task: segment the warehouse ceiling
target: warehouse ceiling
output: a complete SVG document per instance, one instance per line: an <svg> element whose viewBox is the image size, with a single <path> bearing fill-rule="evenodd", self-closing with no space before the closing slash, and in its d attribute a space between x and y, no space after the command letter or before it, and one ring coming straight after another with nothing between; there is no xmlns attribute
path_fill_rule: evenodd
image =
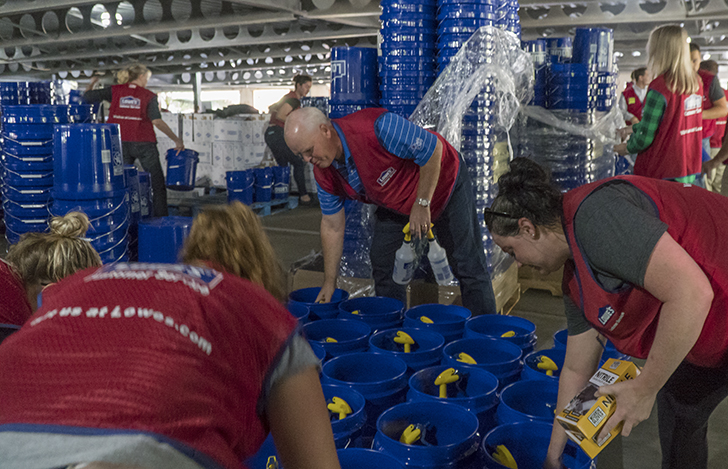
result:
<svg viewBox="0 0 728 469"><path fill-rule="evenodd" d="M145 63L154 73L158 83L189 86L200 71L203 86L226 84L277 83L288 85L294 73L305 72L321 80L329 80L330 47L344 45L373 46L377 43L379 4L376 0L180 0L0 0L0 80L61 78L85 80L94 72L111 72L137 62ZM574 27L597 26L615 28L615 50L622 55L617 63L626 71L644 64L646 39L655 26L667 23L681 23L712 58L728 65L728 6L728 0L637 0L609 1L583 0L574 2L522 0L520 12L524 40L542 37L573 35Z"/></svg>

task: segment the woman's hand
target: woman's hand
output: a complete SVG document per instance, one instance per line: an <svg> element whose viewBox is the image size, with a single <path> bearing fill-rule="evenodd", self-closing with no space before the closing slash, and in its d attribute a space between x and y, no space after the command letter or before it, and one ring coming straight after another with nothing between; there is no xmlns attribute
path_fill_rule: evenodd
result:
<svg viewBox="0 0 728 469"><path fill-rule="evenodd" d="M620 422L624 421L622 432L623 436L629 436L633 428L643 421L648 419L655 402L658 390L654 390L644 387L640 381L639 377L632 380L625 381L611 385L600 387L596 395L600 396L613 395L616 401L616 410L606 423L604 427L599 434L598 439L602 439L612 431Z"/></svg>
<svg viewBox="0 0 728 469"><path fill-rule="evenodd" d="M614 152L618 153L620 155L624 156L630 154L627 150L627 143L622 143L618 144L613 147Z"/></svg>
<svg viewBox="0 0 728 469"><path fill-rule="evenodd" d="M319 293L316 299L316 303L329 303L333 294L335 290L335 286L333 285L324 284L321 288Z"/></svg>

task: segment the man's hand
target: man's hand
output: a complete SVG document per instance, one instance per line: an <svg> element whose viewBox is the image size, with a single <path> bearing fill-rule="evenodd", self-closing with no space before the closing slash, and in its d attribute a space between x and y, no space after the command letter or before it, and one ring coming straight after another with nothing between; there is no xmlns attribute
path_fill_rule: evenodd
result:
<svg viewBox="0 0 728 469"><path fill-rule="evenodd" d="M431 220L430 208L422 206L416 202L412 207L409 220L410 228L410 233L414 238L426 237L430 228Z"/></svg>
<svg viewBox="0 0 728 469"><path fill-rule="evenodd" d="M323 284L321 289L316 299L316 303L329 303L332 297L335 290L335 285L331 285Z"/></svg>
<svg viewBox="0 0 728 469"><path fill-rule="evenodd" d="M630 154L627 150L627 144L625 143L621 143L619 144L614 146L613 150L620 155L624 156Z"/></svg>
<svg viewBox="0 0 728 469"><path fill-rule="evenodd" d="M185 149L185 147L182 139L178 138L177 137L174 141L175 145L174 149L177 150L177 154L178 154Z"/></svg>
<svg viewBox="0 0 728 469"><path fill-rule="evenodd" d="M708 161L707 161L702 164L702 173L707 174L711 174L711 172L715 170L723 163L716 159L712 159Z"/></svg>
<svg viewBox="0 0 728 469"><path fill-rule="evenodd" d="M600 387L596 395L601 396L611 395L615 397L616 403L616 410L606 423L604 427L599 434L598 439L602 439L612 431L620 422L624 421L624 426L621 433L625 436L628 436L636 425L643 421L648 419L656 400L657 392L646 388L642 386L638 377L632 380L625 381L611 385Z"/></svg>

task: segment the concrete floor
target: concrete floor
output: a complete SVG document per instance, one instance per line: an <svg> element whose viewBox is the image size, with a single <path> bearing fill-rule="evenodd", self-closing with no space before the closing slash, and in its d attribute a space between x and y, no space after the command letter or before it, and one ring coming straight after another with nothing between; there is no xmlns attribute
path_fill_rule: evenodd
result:
<svg viewBox="0 0 728 469"><path fill-rule="evenodd" d="M262 218L263 224L286 271L291 263L321 248L319 235L320 209L313 207L299 207L289 212L285 212ZM616 440L605 449L599 459L598 469L659 469L661 458L658 436L656 412L654 408L651 417L635 428L630 436L622 439L621 444ZM528 290L522 296L512 314L528 319L536 324L538 339L537 349L549 348L553 346L553 333L566 327L566 322L563 312L562 299L542 290ZM709 469L725 469L728 465L728 400L720 405L713 415L709 423L709 440L710 450Z"/></svg>

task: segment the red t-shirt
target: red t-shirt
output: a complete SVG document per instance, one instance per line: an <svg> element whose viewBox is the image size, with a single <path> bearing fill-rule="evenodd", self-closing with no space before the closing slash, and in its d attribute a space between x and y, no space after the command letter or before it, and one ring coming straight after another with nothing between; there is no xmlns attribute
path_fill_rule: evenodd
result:
<svg viewBox="0 0 728 469"><path fill-rule="evenodd" d="M5 324L21 326L33 314L27 295L25 288L21 280L8 264L0 259L0 298L0 324Z"/></svg>
<svg viewBox="0 0 728 469"><path fill-rule="evenodd" d="M54 431L49 425L99 429L100 434L126 430L162 435L209 457L225 468L241 468L241 461L257 452L267 433L258 408L267 375L296 328L296 319L262 287L230 274L182 265L120 264L79 272L44 290L42 307L19 331L6 340L0 350L0 430L13 428L13 424L30 424L31 431Z"/></svg>

